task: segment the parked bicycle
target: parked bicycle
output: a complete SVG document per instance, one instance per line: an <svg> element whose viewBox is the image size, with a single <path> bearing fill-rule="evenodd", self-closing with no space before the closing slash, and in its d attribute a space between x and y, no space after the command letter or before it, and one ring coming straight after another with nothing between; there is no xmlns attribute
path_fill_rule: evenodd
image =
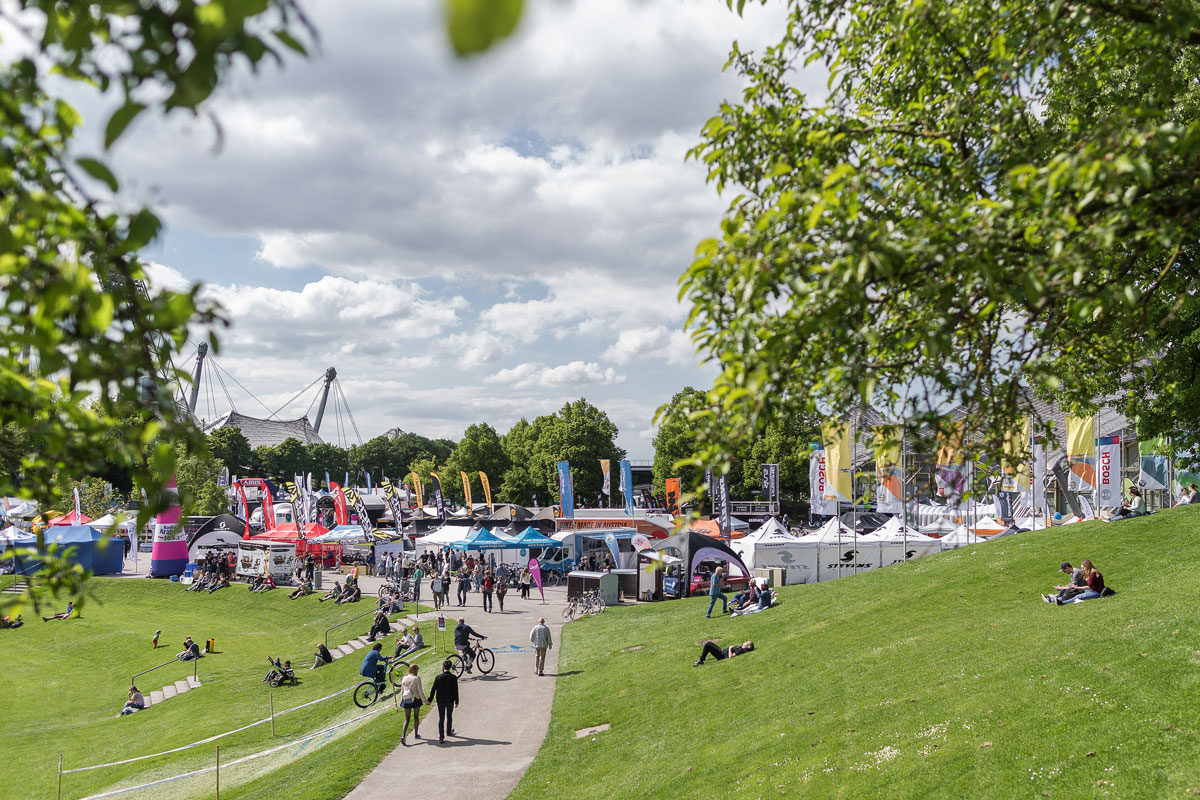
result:
<svg viewBox="0 0 1200 800"><path fill-rule="evenodd" d="M451 663L451 669L457 677L461 677L468 668L478 668L481 674L489 674L494 667L495 663L494 652L489 648L482 647L477 644L473 649L473 659L462 652L450 655L448 659ZM471 637L473 642L481 642L482 640L476 637Z"/></svg>
<svg viewBox="0 0 1200 800"><path fill-rule="evenodd" d="M565 622L573 621L577 617L602 613L606 609L606 605L598 590L582 593L579 597L568 601L562 612L562 617Z"/></svg>

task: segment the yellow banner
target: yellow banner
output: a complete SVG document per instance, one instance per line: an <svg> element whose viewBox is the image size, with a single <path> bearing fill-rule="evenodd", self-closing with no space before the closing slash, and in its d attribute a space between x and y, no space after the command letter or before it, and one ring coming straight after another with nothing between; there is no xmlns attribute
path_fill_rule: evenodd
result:
<svg viewBox="0 0 1200 800"><path fill-rule="evenodd" d="M470 510L472 506L472 498L470 482L468 474L464 471L460 471L460 475L463 485L465 502L467 509Z"/></svg>
<svg viewBox="0 0 1200 800"><path fill-rule="evenodd" d="M410 476L412 479L418 508L423 508L423 486L420 478L414 470Z"/></svg>
<svg viewBox="0 0 1200 800"><path fill-rule="evenodd" d="M1091 455L1095 449L1095 415L1081 417L1067 416L1066 420L1067 442L1067 454L1071 457L1079 457Z"/></svg>
<svg viewBox="0 0 1200 800"><path fill-rule="evenodd" d="M1030 476L1030 449L1031 445L1029 419L1022 416L1015 425L1005 432L1002 450L1001 465L1006 477L1004 482L1006 490L1028 491L1031 487Z"/></svg>
<svg viewBox="0 0 1200 800"><path fill-rule="evenodd" d="M900 432L899 426L888 425L873 427L873 443L877 470L884 470L900 466L901 447Z"/></svg>
<svg viewBox="0 0 1200 800"><path fill-rule="evenodd" d="M479 474L486 502L489 512L494 511L489 479L485 472L479 470Z"/></svg>
<svg viewBox="0 0 1200 800"><path fill-rule="evenodd" d="M852 458L853 450L849 423L829 423L822 425L822 438L824 446L826 463L826 488L825 499L850 502L853 491L852 471L853 467Z"/></svg>
<svg viewBox="0 0 1200 800"><path fill-rule="evenodd" d="M963 460L960 453L964 440L964 427L961 423L957 429L948 433L939 433L937 437L938 448L936 465L957 465Z"/></svg>

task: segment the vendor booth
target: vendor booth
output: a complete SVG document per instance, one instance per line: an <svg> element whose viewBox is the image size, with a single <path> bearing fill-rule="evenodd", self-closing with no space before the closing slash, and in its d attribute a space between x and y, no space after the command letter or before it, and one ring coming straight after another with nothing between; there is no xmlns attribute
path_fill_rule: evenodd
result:
<svg viewBox="0 0 1200 800"><path fill-rule="evenodd" d="M124 551L123 541L108 537L89 526L58 526L49 526L44 532L44 542L47 548L54 545L64 550L67 560L99 575L118 574L122 572Z"/></svg>
<svg viewBox="0 0 1200 800"><path fill-rule="evenodd" d="M294 543L267 540L245 539L238 544L237 577L247 579L271 575L277 585L286 585L292 582L296 561L296 548Z"/></svg>
<svg viewBox="0 0 1200 800"><path fill-rule="evenodd" d="M639 600L662 600L668 595L677 596L679 580L677 576L682 559L664 552L659 552L652 549L644 549L638 552L638 575L637 596ZM673 568L676 575L670 592L667 591L667 570Z"/></svg>
<svg viewBox="0 0 1200 800"><path fill-rule="evenodd" d="M486 528L479 528L472 531L465 537L451 543L450 547L455 550L466 551L490 551L507 549L512 547L512 540L507 538L501 538Z"/></svg>
<svg viewBox="0 0 1200 800"><path fill-rule="evenodd" d="M226 513L215 516L207 520L194 532L188 537L188 560L193 563L197 562L203 557L207 557L210 552L221 553L236 552L246 529L246 521L231 514Z"/></svg>
<svg viewBox="0 0 1200 800"><path fill-rule="evenodd" d="M32 574L41 568L43 562L36 551L37 539L34 534L20 530L15 525L0 530L0 574Z"/></svg>
<svg viewBox="0 0 1200 800"><path fill-rule="evenodd" d="M587 593L598 590L601 598L607 606L617 604L619 597L619 579L615 573L600 572L574 571L567 574L567 592L568 600L575 600Z"/></svg>
<svg viewBox="0 0 1200 800"><path fill-rule="evenodd" d="M817 549L814 544L793 535L775 518L770 518L759 528L742 538L731 542L730 546L752 570L763 569L783 569L785 585L803 584L816 581L817 559Z"/></svg>
<svg viewBox="0 0 1200 800"><path fill-rule="evenodd" d="M941 547L937 539L921 534L913 529L906 529L899 517L893 517L881 527L867 536L870 543L878 544L880 548L880 565L887 566L918 558L940 552ZM864 537L859 537L860 548Z"/></svg>
<svg viewBox="0 0 1200 800"><path fill-rule="evenodd" d="M734 576L731 570L726 573L727 579L736 577L736 582L745 585L748 581L751 573L741 557L722 541L709 536L690 532L650 542L651 547L656 551L669 553L681 559L677 574L667 576L664 580L664 593L669 596L689 596L705 579L705 571L699 568L706 562L724 562L740 571L740 576ZM672 577L678 579L678 583L670 581Z"/></svg>

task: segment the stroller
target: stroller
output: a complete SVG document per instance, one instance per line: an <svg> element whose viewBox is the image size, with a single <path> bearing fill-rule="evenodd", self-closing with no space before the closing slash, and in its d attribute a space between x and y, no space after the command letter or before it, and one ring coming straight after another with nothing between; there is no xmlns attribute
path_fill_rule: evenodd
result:
<svg viewBox="0 0 1200 800"><path fill-rule="evenodd" d="M267 682L273 689L283 684L288 683L294 685L298 685L298 681L289 661L281 663L280 659L268 657L268 661L273 666L264 678L262 682Z"/></svg>

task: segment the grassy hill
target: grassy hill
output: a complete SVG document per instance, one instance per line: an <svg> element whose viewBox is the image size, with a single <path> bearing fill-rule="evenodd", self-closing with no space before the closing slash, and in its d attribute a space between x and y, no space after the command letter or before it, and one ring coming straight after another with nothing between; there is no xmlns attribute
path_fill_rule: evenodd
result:
<svg viewBox="0 0 1200 800"><path fill-rule="evenodd" d="M1200 508L1185 508L1127 522L1083 524L1011 537L824 584L781 589L782 604L757 616L705 619L706 598L619 609L566 626L551 728L546 742L512 797L541 798L569 787L573 800L656 797L677 798L801 796L858 798L1183 797L1200 794L1200 637L1195 614L1200 592ZM1062 608L1041 602L1038 595L1059 581L1058 563L1091 558L1118 595ZM752 638L760 649L735 659L691 667L707 637L728 645ZM574 731L605 722L612 729L577 740Z"/></svg>
<svg viewBox="0 0 1200 800"><path fill-rule="evenodd" d="M268 689L260 680L269 668L267 654L292 660L302 685L273 690L276 711L314 700L357 682L361 653L311 672L312 654L326 627L373 609L374 601L338 606L309 597L289 601L285 589L254 595L237 586L210 594L185 592L178 584L151 580L96 578L91 583L96 598L85 605L80 620L42 622L26 609L24 628L0 631L0 753L0 797L54 796L58 753L65 753L65 769L158 752L245 725L268 715ZM221 768L221 797L338 797L398 744L399 726L380 723L383 713L276 755L232 769ZM170 660L188 634L200 641L215 637L218 652L199 661L200 688L126 718L118 718L132 674ZM220 740L222 762L282 743L363 713L345 695L280 718L273 739L269 724ZM63 797L73 798L213 765L214 745L208 744L175 756L66 776ZM212 774L130 796L205 797L212 795ZM144 694L192 674L191 664L177 663L137 679ZM370 616L330 634L331 647L366 632ZM158 650L151 650L150 639L157 628L163 630Z"/></svg>

